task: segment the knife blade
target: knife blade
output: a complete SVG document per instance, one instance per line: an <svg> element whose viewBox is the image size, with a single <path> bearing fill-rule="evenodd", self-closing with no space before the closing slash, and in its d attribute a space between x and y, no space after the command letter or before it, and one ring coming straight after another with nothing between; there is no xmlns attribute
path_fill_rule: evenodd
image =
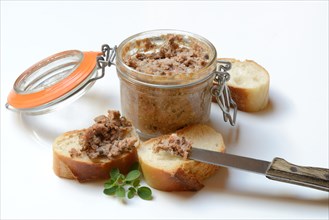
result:
<svg viewBox="0 0 329 220"><path fill-rule="evenodd" d="M256 173L265 175L269 179L304 186L312 188L329 192L329 169L324 168L312 167L300 166L292 164L281 158L276 157L271 162L252 158L235 155L213 151L197 148L191 148L189 155L189 159L215 165L235 168L250 171Z"/></svg>

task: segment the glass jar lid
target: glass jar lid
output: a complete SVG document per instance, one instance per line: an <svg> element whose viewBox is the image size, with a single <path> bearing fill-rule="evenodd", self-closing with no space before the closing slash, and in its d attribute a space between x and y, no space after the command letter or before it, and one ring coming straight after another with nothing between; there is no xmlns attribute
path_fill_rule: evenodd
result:
<svg viewBox="0 0 329 220"><path fill-rule="evenodd" d="M35 64L22 73L16 80L12 90L8 96L6 107L11 110L29 114L41 114L49 112L58 107L64 103L70 102L75 100L85 93L99 77L97 77L97 57L102 54L99 52L83 52L76 50L70 50L58 53L46 58Z"/></svg>

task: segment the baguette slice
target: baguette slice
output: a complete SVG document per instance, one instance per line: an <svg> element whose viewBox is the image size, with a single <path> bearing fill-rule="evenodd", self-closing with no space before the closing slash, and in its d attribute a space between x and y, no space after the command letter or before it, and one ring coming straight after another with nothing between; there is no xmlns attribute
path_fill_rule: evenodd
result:
<svg viewBox="0 0 329 220"><path fill-rule="evenodd" d="M200 190L203 186L202 181L211 176L218 170L217 166L186 159L185 161L182 157L172 155L165 151L160 151L156 154L153 150L153 146L157 144L161 140L168 139L170 135L164 135L159 137L151 139L141 144L137 149L139 161L145 180L153 188L164 191L195 191ZM193 125L177 131L176 134L181 137L183 136L188 140L192 142L192 148L201 148L215 151L224 152L225 146L221 134L210 127L205 125Z"/></svg>
<svg viewBox="0 0 329 220"><path fill-rule="evenodd" d="M226 58L222 58L219 60L229 61L232 65L231 70L229 70L230 76L230 80L226 83L230 89L232 98L236 103L239 110L247 112L256 112L264 109L268 105L269 95L269 90L270 78L268 72L261 66L255 62L251 60L240 61L235 59Z"/></svg>
<svg viewBox="0 0 329 220"><path fill-rule="evenodd" d="M93 180L97 180L109 178L109 173L112 168L117 168L123 173L128 173L134 163L137 162L137 152L136 148L139 144L139 139L137 134L134 129L126 136L129 137L133 136L136 137L138 141L135 144L135 148L130 152L124 154L114 159L103 158L93 161L89 158L85 152L82 152L80 156L76 157L70 157L70 150L74 148L79 151L82 147L79 140L81 135L84 135L86 129L81 129L83 130L78 130L67 132L63 134L56 138L53 144L53 169L56 175L60 177L71 179L75 179L80 182L84 182Z"/></svg>

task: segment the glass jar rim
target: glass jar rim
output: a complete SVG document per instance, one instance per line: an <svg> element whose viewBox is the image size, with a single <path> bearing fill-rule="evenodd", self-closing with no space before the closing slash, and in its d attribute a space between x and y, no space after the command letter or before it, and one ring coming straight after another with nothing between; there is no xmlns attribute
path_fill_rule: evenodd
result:
<svg viewBox="0 0 329 220"><path fill-rule="evenodd" d="M159 36L167 34L175 34L190 37L202 43L208 47L212 53L209 59L209 61L205 66L193 73L193 75L199 76L202 75L202 77L193 78L193 82L188 82L187 84L194 84L200 81L203 81L208 78L212 75L212 70L207 74L201 74L209 68L216 62L217 56L217 52L215 47L210 41L203 37L199 35L189 32L181 30L171 29L155 29L138 33L131 36L122 41L118 47L116 52L116 56L117 68L121 66L129 71L135 75L153 79L162 80L168 82L163 84L159 83L154 85L158 85L161 87L168 85L169 86L174 85L181 85L186 83L186 79L178 79L173 77L163 76L153 75L139 71L127 65L124 61L122 55L122 51L124 47L129 43L135 40L144 39L151 37ZM140 82L143 84L152 85L153 83L136 78L132 77L131 74L126 74L121 71L117 71L122 75L126 75L125 78L130 79L134 78L134 82Z"/></svg>

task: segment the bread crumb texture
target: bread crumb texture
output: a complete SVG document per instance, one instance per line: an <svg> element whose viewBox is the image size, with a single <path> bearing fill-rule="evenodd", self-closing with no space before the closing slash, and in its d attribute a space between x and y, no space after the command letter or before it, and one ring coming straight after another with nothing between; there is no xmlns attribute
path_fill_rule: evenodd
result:
<svg viewBox="0 0 329 220"><path fill-rule="evenodd" d="M229 71L230 79L227 83L231 93L232 98L236 103L239 110L249 112L256 112L264 109L267 107L269 98L269 93L270 77L266 69L261 66L254 61L250 60L240 61L235 59L225 58L221 58L220 60L231 62L232 65Z"/></svg>
<svg viewBox="0 0 329 220"><path fill-rule="evenodd" d="M229 72L231 77L228 83L229 85L242 88L252 88L259 87L263 86L267 84L269 80L269 76L266 70L262 67L253 61L249 60L245 60L247 61L236 61L232 62L232 66L230 71Z"/></svg>

